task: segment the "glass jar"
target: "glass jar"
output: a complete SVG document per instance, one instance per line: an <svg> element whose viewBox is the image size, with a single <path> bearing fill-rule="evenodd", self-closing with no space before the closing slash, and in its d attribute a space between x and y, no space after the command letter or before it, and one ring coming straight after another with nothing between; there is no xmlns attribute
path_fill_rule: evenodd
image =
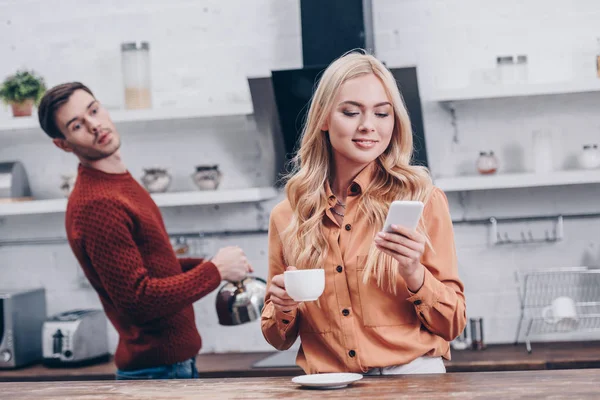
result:
<svg viewBox="0 0 600 400"><path fill-rule="evenodd" d="M149 42L128 42L121 45L121 55L125 102L125 109L144 109L151 108L151 84L150 67Z"/></svg>
<svg viewBox="0 0 600 400"><path fill-rule="evenodd" d="M515 68L516 66L516 79L517 83L526 83L528 80L528 59L527 55L518 55L517 58Z"/></svg>
<svg viewBox="0 0 600 400"><path fill-rule="evenodd" d="M582 150L579 156L579 163L582 168L589 169L594 169L600 167L600 151L597 144L590 144L588 145L584 145Z"/></svg>
<svg viewBox="0 0 600 400"><path fill-rule="evenodd" d="M476 163L478 172L483 175L493 174L497 171L498 167L498 160L491 150L489 153L481 151Z"/></svg>
<svg viewBox="0 0 600 400"><path fill-rule="evenodd" d="M510 85L516 83L516 78L514 64L514 56L501 56L496 59L497 63L497 67L499 78L502 84Z"/></svg>

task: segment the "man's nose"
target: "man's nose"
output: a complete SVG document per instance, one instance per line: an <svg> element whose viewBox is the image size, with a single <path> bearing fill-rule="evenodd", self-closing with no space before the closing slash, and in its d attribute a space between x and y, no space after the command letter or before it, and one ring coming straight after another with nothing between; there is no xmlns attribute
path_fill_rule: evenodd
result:
<svg viewBox="0 0 600 400"><path fill-rule="evenodd" d="M101 125L99 121L95 119L91 118L90 118L86 120L86 121L90 131L95 134L99 132L100 130Z"/></svg>

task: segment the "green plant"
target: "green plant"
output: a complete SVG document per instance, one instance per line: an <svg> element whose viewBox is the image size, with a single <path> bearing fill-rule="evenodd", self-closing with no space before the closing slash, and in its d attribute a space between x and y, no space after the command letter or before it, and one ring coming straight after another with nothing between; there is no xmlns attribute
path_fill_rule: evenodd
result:
<svg viewBox="0 0 600 400"><path fill-rule="evenodd" d="M19 70L17 73L6 78L0 88L0 97L6 104L15 103L21 103L28 99L34 100L35 104L38 104L46 90L45 82L44 79L33 71Z"/></svg>

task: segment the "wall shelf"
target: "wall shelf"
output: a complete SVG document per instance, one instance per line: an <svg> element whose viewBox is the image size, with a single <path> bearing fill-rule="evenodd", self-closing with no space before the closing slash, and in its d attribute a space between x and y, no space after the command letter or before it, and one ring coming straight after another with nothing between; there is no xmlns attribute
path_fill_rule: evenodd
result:
<svg viewBox="0 0 600 400"><path fill-rule="evenodd" d="M500 85L493 85L473 87L468 87L460 89L441 91L434 93L430 100L440 102L451 102L475 100L498 98L520 97L578 93L595 92L600 91L600 78L599 80L572 82L561 82L541 84Z"/></svg>
<svg viewBox="0 0 600 400"><path fill-rule="evenodd" d="M600 170L574 170L570 171L557 171L553 173L545 174L523 173L500 174L485 176L481 175L471 176L451 177L434 179L435 185L446 192L453 192L518 188L557 186L600 183Z"/></svg>
<svg viewBox="0 0 600 400"><path fill-rule="evenodd" d="M136 110L108 110L113 121L115 124L124 123L147 122L171 120L198 118L209 118L229 116L247 115L253 113L252 105L249 103L232 106L227 106L226 110L218 110L212 109L208 110L204 110L200 108L192 109L158 109ZM11 117L0 119L0 133L9 131L12 132L22 130L40 129L37 114L30 117L21 117L17 118Z"/></svg>
<svg viewBox="0 0 600 400"><path fill-rule="evenodd" d="M209 191L178 192L153 194L152 197L159 207L167 207L222 204L258 202L271 199L278 195L277 189L270 187L264 187L262 188L234 189L228 189ZM58 213L66 212L67 199L49 199L47 200L37 200L8 203L0 203L0 217L4 216L27 215Z"/></svg>

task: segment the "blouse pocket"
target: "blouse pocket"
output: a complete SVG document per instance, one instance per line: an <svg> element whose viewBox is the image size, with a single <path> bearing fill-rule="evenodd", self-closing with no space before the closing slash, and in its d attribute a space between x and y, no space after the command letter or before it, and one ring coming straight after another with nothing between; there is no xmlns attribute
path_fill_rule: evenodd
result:
<svg viewBox="0 0 600 400"><path fill-rule="evenodd" d="M397 290L396 294L389 292L378 287L375 279L371 278L367 283L363 283L363 274L365 267L367 256L357 256L357 272L358 289L364 326L368 327L395 326L413 324L417 321L416 311L413 304L406 300L410 295L408 290L401 277L398 278Z"/></svg>

